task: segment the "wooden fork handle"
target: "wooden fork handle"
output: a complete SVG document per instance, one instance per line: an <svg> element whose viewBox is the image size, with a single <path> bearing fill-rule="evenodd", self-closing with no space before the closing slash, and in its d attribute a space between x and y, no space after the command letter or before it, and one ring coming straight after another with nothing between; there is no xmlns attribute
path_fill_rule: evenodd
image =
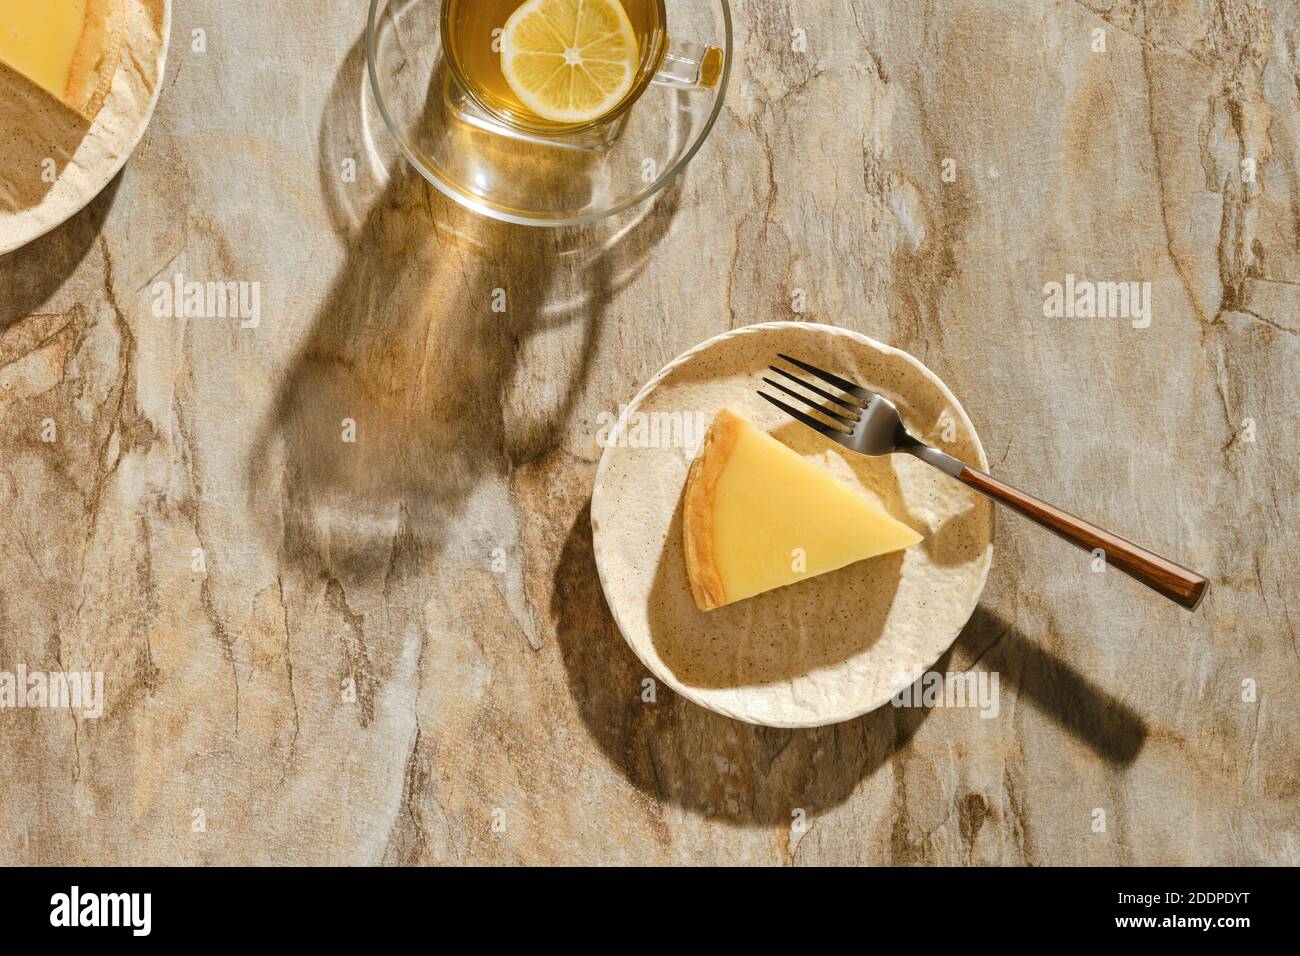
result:
<svg viewBox="0 0 1300 956"><path fill-rule="evenodd" d="M1064 539L1090 552L1100 550L1105 554L1107 563L1187 609L1196 610L1208 588L1207 579L1150 551L1023 492L983 472L964 466L955 476L962 482L1052 531Z"/></svg>

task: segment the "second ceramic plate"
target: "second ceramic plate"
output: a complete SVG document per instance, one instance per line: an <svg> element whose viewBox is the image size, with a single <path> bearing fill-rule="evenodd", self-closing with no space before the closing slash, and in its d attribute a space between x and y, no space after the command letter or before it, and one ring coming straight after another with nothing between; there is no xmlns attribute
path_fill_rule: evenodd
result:
<svg viewBox="0 0 1300 956"><path fill-rule="evenodd" d="M0 254L13 251L64 223L87 205L113 180L141 139L152 117L162 83L171 17L171 0L125 0L125 47L109 98L91 127L18 75L0 66Z"/></svg>
<svg viewBox="0 0 1300 956"><path fill-rule="evenodd" d="M785 727L814 726L847 720L881 706L938 659L953 642L977 604L991 564L993 525L992 505L966 487L906 455L871 459L851 455L803 426L791 422L755 394L762 376L779 351L792 354L875 389L897 403L912 433L979 468L988 468L984 450L966 413L947 387L915 358L858 333L825 325L781 322L746 327L711 339L681 356L652 379L630 403L598 466L592 501L593 547L605 597L617 624L631 648L656 677L688 699L717 712L752 723ZM890 513L924 534L924 540L909 551L866 561L707 613L696 609L687 583L681 536L681 493L702 430L722 406L730 406L791 447L881 503Z"/></svg>

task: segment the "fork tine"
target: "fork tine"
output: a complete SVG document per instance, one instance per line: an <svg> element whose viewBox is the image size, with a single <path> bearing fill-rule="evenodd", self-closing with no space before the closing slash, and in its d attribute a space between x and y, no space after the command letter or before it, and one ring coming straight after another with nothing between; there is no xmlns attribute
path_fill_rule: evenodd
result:
<svg viewBox="0 0 1300 956"><path fill-rule="evenodd" d="M762 381L810 407L814 410L828 417L845 425L851 430L856 423L857 419L850 418L818 404L810 398L797 392L774 380L764 377Z"/></svg>
<svg viewBox="0 0 1300 956"><path fill-rule="evenodd" d="M817 367L794 358L784 353L778 353L780 358L819 378L835 387L864 401L869 402L876 397L874 393L849 381Z"/></svg>
<svg viewBox="0 0 1300 956"><path fill-rule="evenodd" d="M815 385L805 381L789 372L774 365L770 365L769 369L800 385L805 389L854 412L859 413L863 410L862 406L839 397Z"/></svg>
<svg viewBox="0 0 1300 956"><path fill-rule="evenodd" d="M847 436L844 432L826 423L812 417L763 392L759 391L757 394L796 420L820 433L834 441L842 443Z"/></svg>

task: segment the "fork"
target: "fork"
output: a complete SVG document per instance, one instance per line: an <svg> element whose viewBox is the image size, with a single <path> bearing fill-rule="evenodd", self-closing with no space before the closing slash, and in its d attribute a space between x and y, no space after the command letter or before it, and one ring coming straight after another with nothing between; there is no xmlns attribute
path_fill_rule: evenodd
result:
<svg viewBox="0 0 1300 956"><path fill-rule="evenodd" d="M780 352L779 358L833 387L841 396L811 383L775 365L768 366L771 371L821 399L822 403L771 378L763 377L763 383L800 402L831 421L823 421L760 390L758 394L790 416L842 446L865 456L878 456L901 452L915 457L1037 523L1086 551L1103 553L1107 563L1187 609L1196 610L1208 589L1207 579L1125 539L1025 493L917 439L908 432L895 405L882 396L834 374Z"/></svg>

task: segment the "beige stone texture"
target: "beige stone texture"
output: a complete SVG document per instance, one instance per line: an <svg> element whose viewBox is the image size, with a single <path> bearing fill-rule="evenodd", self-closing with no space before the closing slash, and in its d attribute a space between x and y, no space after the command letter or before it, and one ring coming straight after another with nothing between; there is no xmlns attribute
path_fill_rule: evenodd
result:
<svg viewBox="0 0 1300 956"><path fill-rule="evenodd" d="M97 720L57 709L0 710L0 863L211 863L1300 864L1300 695L1296 577L1300 447L1300 8L1291 0L819 0L736 3L736 66L722 120L688 172L635 218L555 233L491 223L458 209L396 160L364 87L362 0L207 5L178 0L163 94L152 127L122 174L70 223L0 261L0 670L103 671L107 704ZM887 709L817 730L764 730L714 715L664 690L642 702L643 670L612 625L594 570L588 511L599 421L676 354L729 327L792 317L850 327L916 354L954 390L979 430L995 473L1208 574L1213 590L1195 615L1164 601L1013 515L1000 514L989 588L943 666L1000 673L1001 711ZM1152 320L1044 318L1044 285L1070 276L1151 283ZM260 282L261 322L155 317L153 285L180 273L192 280ZM508 290L508 313L491 312L494 288Z"/></svg>

